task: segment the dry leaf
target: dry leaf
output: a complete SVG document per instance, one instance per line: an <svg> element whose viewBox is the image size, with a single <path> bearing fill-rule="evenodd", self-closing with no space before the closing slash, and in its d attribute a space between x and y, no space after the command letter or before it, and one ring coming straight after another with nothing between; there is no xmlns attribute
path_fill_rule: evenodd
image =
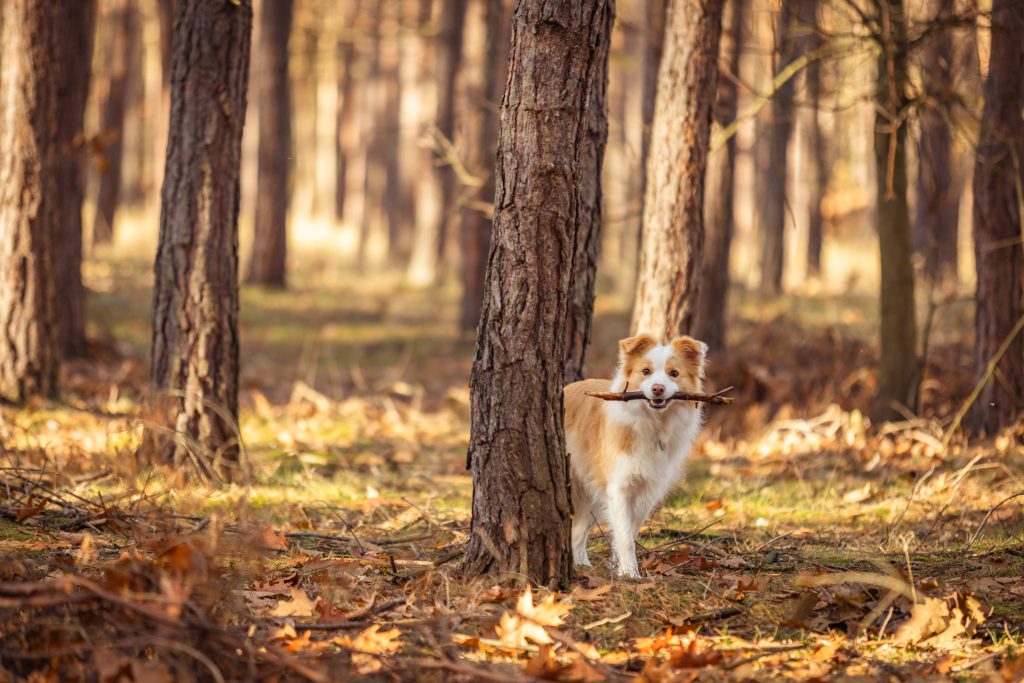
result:
<svg viewBox="0 0 1024 683"><path fill-rule="evenodd" d="M278 617L309 617L313 615L320 600L319 596L316 600L311 600L304 590L292 587L290 587L291 600L280 600L277 605L269 614L269 616Z"/></svg>

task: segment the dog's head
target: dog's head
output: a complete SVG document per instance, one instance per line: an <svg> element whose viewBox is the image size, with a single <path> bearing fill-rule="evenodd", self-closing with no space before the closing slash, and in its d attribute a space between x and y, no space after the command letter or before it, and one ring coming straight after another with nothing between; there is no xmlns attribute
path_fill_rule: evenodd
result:
<svg viewBox="0 0 1024 683"><path fill-rule="evenodd" d="M646 405L653 410L665 410L670 404L669 397L678 391L695 393L702 391L702 382L707 344L687 336L676 337L669 344L659 344L651 335L642 334L619 341L620 354L619 371L626 384L624 390L641 390L646 398Z"/></svg>

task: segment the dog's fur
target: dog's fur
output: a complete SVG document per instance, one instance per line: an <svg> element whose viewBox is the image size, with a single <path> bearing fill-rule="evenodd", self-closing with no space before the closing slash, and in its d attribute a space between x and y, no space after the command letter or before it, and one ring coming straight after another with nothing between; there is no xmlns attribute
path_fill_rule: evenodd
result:
<svg viewBox="0 0 1024 683"><path fill-rule="evenodd" d="M613 380L590 379L571 384L564 389L566 442L570 459L574 513L572 536L575 563L588 566L587 539L594 524L607 524L611 531L613 556L619 575L635 577L639 575L634 541L643 522L677 480L701 426L701 411L692 401L666 401L662 398L679 391L701 392L706 345L686 335L661 346L651 335L643 334L622 340L617 374ZM616 392L642 389L647 399L627 402L606 401L586 396L586 391Z"/></svg>

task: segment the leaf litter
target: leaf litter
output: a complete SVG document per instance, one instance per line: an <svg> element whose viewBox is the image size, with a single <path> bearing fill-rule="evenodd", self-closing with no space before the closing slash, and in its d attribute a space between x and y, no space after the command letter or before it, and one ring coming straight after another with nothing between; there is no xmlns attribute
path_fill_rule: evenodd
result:
<svg viewBox="0 0 1024 683"><path fill-rule="evenodd" d="M944 448L944 414L970 391L962 347L936 345L926 372L949 390L927 393L921 418L880 428L865 418L873 388L870 352L852 336L778 320L759 325L742 324L736 352L713 370L715 384L738 386L736 406L712 414L685 485L644 528L638 552L645 575L639 582L615 580L603 529L590 542L595 565L560 592L489 578L466 580L458 568L467 533L470 483L462 464L467 438L464 359L384 367L379 383L341 389L325 382L268 377L244 381L242 426L257 484L209 489L184 483L175 471L138 472L130 457L139 435L145 377L132 359L107 359L73 369L70 404L44 404L28 410L0 407L0 486L0 680L166 681L175 680L521 680L598 681L970 679L1011 681L1024 679L1024 562L1020 542L1024 518L1018 492L1024 457L1016 431L975 442L955 434ZM595 368L608 363L596 341Z"/></svg>

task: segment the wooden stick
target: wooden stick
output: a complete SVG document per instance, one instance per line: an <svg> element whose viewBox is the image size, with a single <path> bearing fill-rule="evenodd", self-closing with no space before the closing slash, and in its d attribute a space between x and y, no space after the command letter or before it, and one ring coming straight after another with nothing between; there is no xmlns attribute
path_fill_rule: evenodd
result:
<svg viewBox="0 0 1024 683"><path fill-rule="evenodd" d="M722 395L734 388L732 386L710 395L695 393L679 392L664 398L668 400L682 400L702 402L714 405L732 405L734 398ZM630 401L648 398L642 391L629 391L627 392L587 392L586 395L608 401Z"/></svg>

